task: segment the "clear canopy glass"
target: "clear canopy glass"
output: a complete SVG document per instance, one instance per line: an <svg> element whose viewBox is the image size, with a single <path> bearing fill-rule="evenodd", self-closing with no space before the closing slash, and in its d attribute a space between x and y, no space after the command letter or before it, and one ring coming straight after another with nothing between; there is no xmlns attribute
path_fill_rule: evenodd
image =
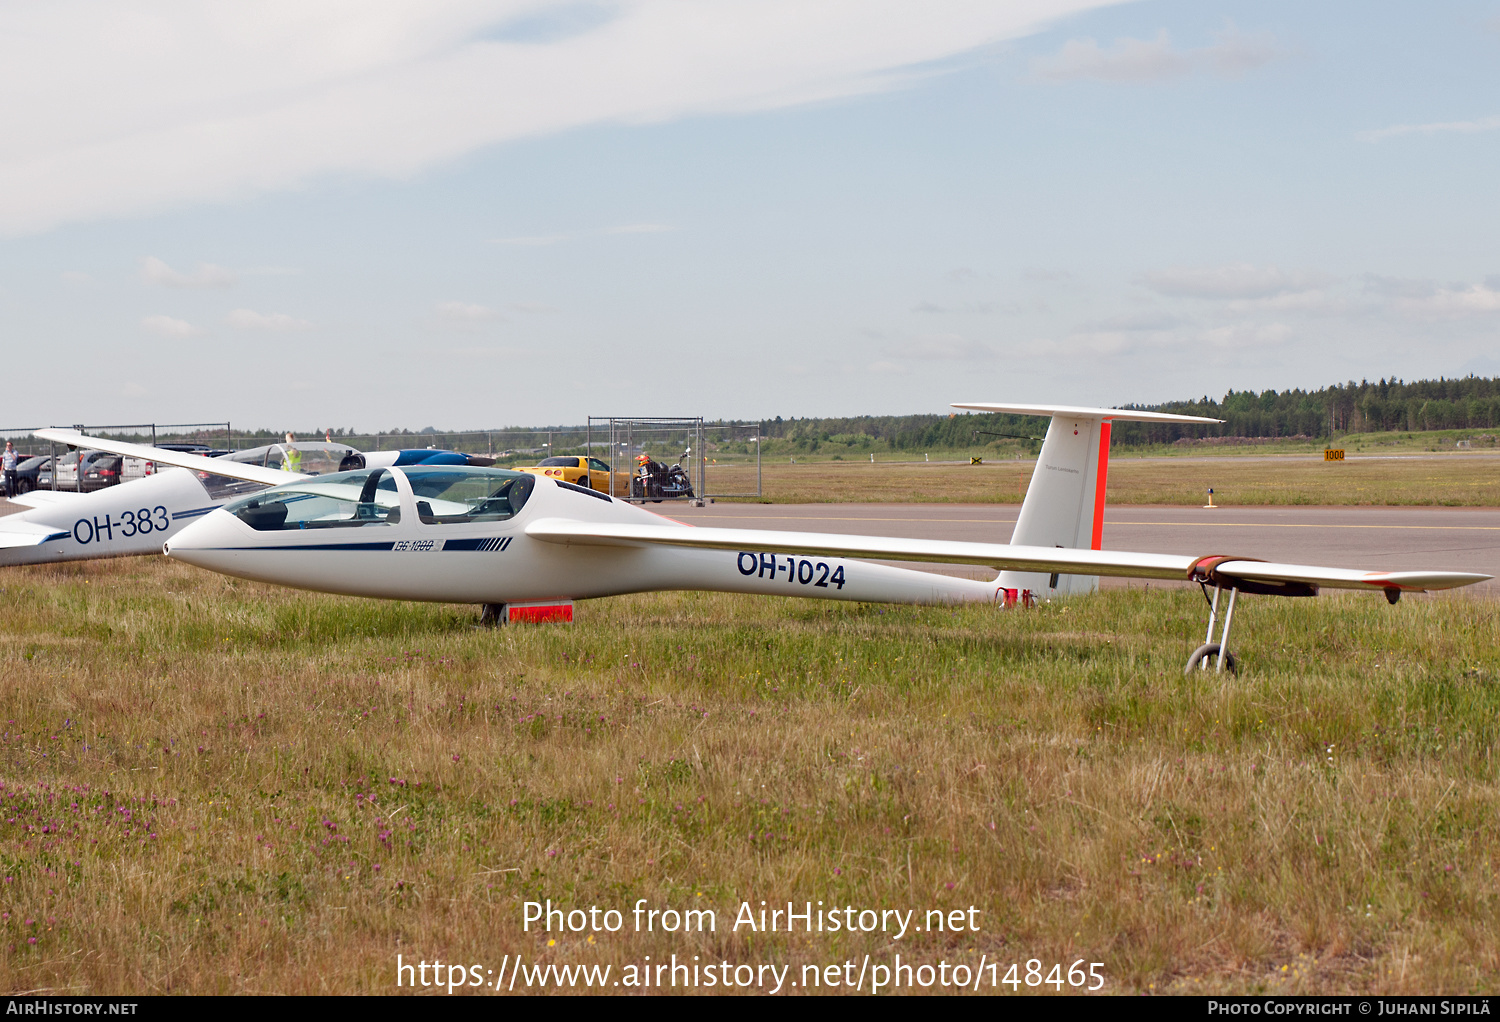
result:
<svg viewBox="0 0 1500 1022"><path fill-rule="evenodd" d="M315 441L299 442L291 444L277 443L224 455L222 460L292 471L317 476L364 468L364 455L354 448L341 444ZM199 471L198 476L211 499L219 500L264 489L264 484L246 481Z"/></svg>
<svg viewBox="0 0 1500 1022"><path fill-rule="evenodd" d="M337 472L266 489L226 505L225 509L258 531L386 526L399 522L401 515L395 481L389 469ZM534 475L506 470L461 466L413 467L402 469L411 483L420 520L425 524L454 524L505 520L522 510L537 483Z"/></svg>
<svg viewBox="0 0 1500 1022"><path fill-rule="evenodd" d="M413 466L404 470L416 496L419 519L426 524L457 524L471 522L504 520L519 512L530 497L537 479L531 474L500 469L457 466Z"/></svg>
<svg viewBox="0 0 1500 1022"><path fill-rule="evenodd" d="M258 531L274 531L298 529L352 528L390 525L400 521L399 497L393 476L387 468L335 473L268 489L227 505L227 510Z"/></svg>

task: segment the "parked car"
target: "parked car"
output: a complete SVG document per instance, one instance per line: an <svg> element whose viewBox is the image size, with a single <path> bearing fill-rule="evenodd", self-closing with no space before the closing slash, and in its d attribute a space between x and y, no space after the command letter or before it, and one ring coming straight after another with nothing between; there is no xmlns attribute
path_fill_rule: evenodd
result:
<svg viewBox="0 0 1500 1022"><path fill-rule="evenodd" d="M45 470L48 474L48 482L50 486L50 456L33 456L19 462L17 468L16 495L24 494L38 488L40 474Z"/></svg>
<svg viewBox="0 0 1500 1022"><path fill-rule="evenodd" d="M71 450L58 455L55 466L55 488L61 490L76 490L78 477L78 462L85 452L75 450Z"/></svg>
<svg viewBox="0 0 1500 1022"><path fill-rule="evenodd" d="M120 457L98 450L72 450L58 457L56 489L78 491L81 462L83 483L81 488L85 493L119 483ZM47 488L51 488L52 482L50 478L46 482ZM91 469L94 474L90 477Z"/></svg>
<svg viewBox="0 0 1500 1022"><path fill-rule="evenodd" d="M121 482L128 482L149 476L169 466L162 466L151 460L137 457L124 457L121 470ZM189 453L207 457L217 457L230 453L228 449L213 449L204 444L192 443L162 443L154 446L163 450Z"/></svg>
<svg viewBox="0 0 1500 1022"><path fill-rule="evenodd" d="M549 477L573 484L623 497L629 495L631 472L615 472L614 487L611 491L609 465L596 458L573 456L557 456L544 459L533 466L516 468L519 471Z"/></svg>
<svg viewBox="0 0 1500 1022"><path fill-rule="evenodd" d="M89 452L94 457L86 457L83 464L83 491L88 492L120 484L123 458L119 455L102 452Z"/></svg>

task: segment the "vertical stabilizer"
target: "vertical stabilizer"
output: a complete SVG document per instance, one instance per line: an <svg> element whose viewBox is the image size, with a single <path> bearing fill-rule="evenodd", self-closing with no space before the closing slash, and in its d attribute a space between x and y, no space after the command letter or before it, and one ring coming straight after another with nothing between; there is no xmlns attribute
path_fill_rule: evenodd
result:
<svg viewBox="0 0 1500 1022"><path fill-rule="evenodd" d="M1074 549L1101 549L1112 424L1113 420L1207 424L1222 421L1203 417L1085 407L993 404L957 404L953 407L1012 414L1052 416L1012 537L1011 544ZM1031 592L1035 598L1085 594L1097 590L1096 576L1064 575L1002 571L996 584L1002 588Z"/></svg>

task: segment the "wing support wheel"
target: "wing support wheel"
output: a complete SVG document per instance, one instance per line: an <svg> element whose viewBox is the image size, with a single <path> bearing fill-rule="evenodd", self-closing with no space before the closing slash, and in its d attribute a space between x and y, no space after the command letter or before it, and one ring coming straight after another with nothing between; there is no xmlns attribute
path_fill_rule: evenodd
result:
<svg viewBox="0 0 1500 1022"><path fill-rule="evenodd" d="M1200 670L1206 670L1208 661L1215 658L1222 646L1218 643L1204 643L1197 648L1189 658L1184 672L1186 676L1191 676L1195 669ZM1231 674L1237 674L1238 663L1233 654L1226 651L1223 658L1223 665Z"/></svg>
<svg viewBox="0 0 1500 1022"><path fill-rule="evenodd" d="M1237 673L1237 662L1228 647L1229 638L1238 591L1237 587L1230 588L1223 624L1218 641L1214 642L1214 632L1217 622L1220 600L1224 586L1216 584L1210 604L1210 614L1204 643L1197 648L1190 657L1184 669L1185 676L1190 676L1196 670L1207 670L1209 659L1214 659L1214 673L1222 673L1226 665L1231 673ZM1207 585L1202 584L1204 595L1208 600Z"/></svg>

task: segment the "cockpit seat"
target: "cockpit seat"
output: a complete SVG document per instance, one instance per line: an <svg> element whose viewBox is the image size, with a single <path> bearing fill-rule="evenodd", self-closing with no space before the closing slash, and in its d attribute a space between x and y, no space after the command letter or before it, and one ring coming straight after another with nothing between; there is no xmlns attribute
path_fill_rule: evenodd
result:
<svg viewBox="0 0 1500 1022"><path fill-rule="evenodd" d="M238 511L238 517L253 529L260 531L277 531L284 528L288 513L287 505L279 501L273 501L265 504L253 502Z"/></svg>

